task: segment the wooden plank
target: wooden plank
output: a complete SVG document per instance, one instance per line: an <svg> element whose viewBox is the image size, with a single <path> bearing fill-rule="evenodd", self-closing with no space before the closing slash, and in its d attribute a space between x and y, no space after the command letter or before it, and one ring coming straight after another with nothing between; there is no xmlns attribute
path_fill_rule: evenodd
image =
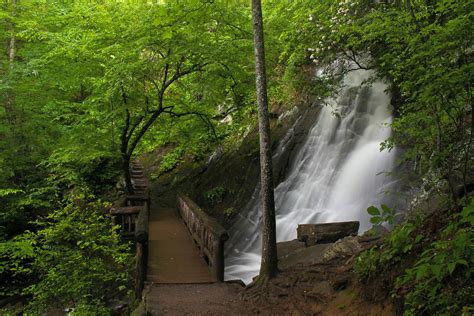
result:
<svg viewBox="0 0 474 316"><path fill-rule="evenodd" d="M151 211L152 216L149 222L149 254L147 278L147 282L162 283L173 283L177 284L186 283L211 283L217 281L213 277L208 268L186 227L183 223L176 210L172 208L159 208L153 207Z"/></svg>

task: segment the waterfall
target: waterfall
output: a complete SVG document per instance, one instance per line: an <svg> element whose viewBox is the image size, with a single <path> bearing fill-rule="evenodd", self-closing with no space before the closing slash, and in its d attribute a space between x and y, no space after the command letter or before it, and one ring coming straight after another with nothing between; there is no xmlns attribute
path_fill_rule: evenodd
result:
<svg viewBox="0 0 474 316"><path fill-rule="evenodd" d="M320 223L355 220L361 221L359 234L371 228L366 208L372 205L378 206L389 198L386 193L393 189L393 181L388 173L394 169L395 152L379 151L380 143L390 136L391 112L389 108L390 98L385 91L387 87L383 82L377 81L368 86L365 82L372 76L370 71L359 70L350 72L344 77L342 86L336 98L329 99L317 118L304 143L291 164L286 179L275 188L277 235L277 242L295 239L297 225L305 223ZM249 203L233 227L226 251L226 280L240 279L248 284L259 271L261 249L258 200L259 188L257 187ZM286 146L283 141L280 150Z"/></svg>

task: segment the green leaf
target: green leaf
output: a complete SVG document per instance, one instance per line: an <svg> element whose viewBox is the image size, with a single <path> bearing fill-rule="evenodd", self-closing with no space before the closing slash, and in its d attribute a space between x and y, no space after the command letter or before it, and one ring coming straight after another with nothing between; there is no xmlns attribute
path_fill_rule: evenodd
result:
<svg viewBox="0 0 474 316"><path fill-rule="evenodd" d="M443 277L442 276L443 267L440 265L431 265L431 270L433 274L438 281L441 281Z"/></svg>
<svg viewBox="0 0 474 316"><path fill-rule="evenodd" d="M449 274L452 274L454 271L456 267L456 262L452 262L448 263L448 268Z"/></svg>
<svg viewBox="0 0 474 316"><path fill-rule="evenodd" d="M417 267L416 272L416 279L417 281L427 276L430 269L430 265L428 264L424 264Z"/></svg>
<svg viewBox="0 0 474 316"><path fill-rule="evenodd" d="M378 216L373 216L375 217L371 217L370 220L371 223L376 225L382 223L382 218Z"/></svg>
<svg viewBox="0 0 474 316"><path fill-rule="evenodd" d="M373 206L370 206L367 210L368 214L374 216L381 215L380 212L380 211L377 207Z"/></svg>

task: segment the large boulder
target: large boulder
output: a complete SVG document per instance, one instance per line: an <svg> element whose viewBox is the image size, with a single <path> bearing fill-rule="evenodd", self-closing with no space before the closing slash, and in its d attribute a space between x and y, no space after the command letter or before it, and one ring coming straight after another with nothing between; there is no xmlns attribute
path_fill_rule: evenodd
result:
<svg viewBox="0 0 474 316"><path fill-rule="evenodd" d="M349 236L344 238L337 241L326 249L323 256L323 260L328 261L333 260L331 259L338 258L351 257L360 253L365 248L360 244L358 236Z"/></svg>

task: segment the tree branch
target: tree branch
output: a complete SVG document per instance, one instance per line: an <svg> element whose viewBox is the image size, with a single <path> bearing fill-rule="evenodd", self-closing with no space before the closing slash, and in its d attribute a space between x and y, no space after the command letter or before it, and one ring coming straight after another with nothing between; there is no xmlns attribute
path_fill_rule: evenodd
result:
<svg viewBox="0 0 474 316"><path fill-rule="evenodd" d="M162 114L163 113L169 114L172 117L179 118L185 116L191 115L195 115L197 116L212 130L215 141L216 139L217 141L218 137L215 129L214 126L209 118L206 114L194 111L191 111L179 113L174 112L170 110L163 110ZM171 109L174 107L170 107Z"/></svg>
<svg viewBox="0 0 474 316"><path fill-rule="evenodd" d="M206 63L202 64L197 64L192 66L188 69L182 72L178 66L176 72L169 80L164 83L164 90L169 87L172 83L185 76L189 74L203 70L203 68L209 64L210 63Z"/></svg>
<svg viewBox="0 0 474 316"><path fill-rule="evenodd" d="M156 120L160 114L167 112L173 112L169 110L174 107L163 107L164 95L167 89L173 83L183 77L189 74L202 70L208 63L202 64L195 64L185 71L181 71L178 65L176 73L172 77L168 79L169 75L169 69L170 65L166 64L164 69L161 89L159 89L158 102L158 107L156 111L151 111L152 115L145 123L138 132L133 140L130 144L127 151L128 155L132 156L133 152L141 139L147 131ZM130 140L132 138L132 134L130 134ZM217 138L215 131L214 132L214 133Z"/></svg>
<svg viewBox="0 0 474 316"><path fill-rule="evenodd" d="M132 136L134 131L139 125L141 123L145 116L142 115L137 118L129 130L127 136L128 141Z"/></svg>

